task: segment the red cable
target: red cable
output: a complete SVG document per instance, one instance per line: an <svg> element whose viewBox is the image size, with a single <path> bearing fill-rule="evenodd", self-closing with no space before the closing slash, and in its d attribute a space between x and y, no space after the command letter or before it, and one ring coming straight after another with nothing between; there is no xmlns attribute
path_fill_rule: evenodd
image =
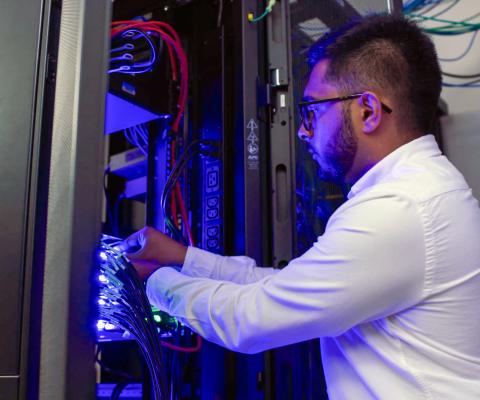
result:
<svg viewBox="0 0 480 400"><path fill-rule="evenodd" d="M177 346L165 341L160 341L160 344L164 347L177 351L187 353L191 353L199 351L201 349L203 341L201 336L197 334L197 342L195 346L193 347L185 347Z"/></svg>
<svg viewBox="0 0 480 400"><path fill-rule="evenodd" d="M179 37L175 30L169 24L159 21L150 21L146 22L140 21L114 21L111 25L115 27L111 31L111 37L129 29L135 28L143 30L147 30L157 32L167 44L169 50L169 54L172 67L172 73L176 79L176 63L175 65L170 46L174 48L180 63L180 71L181 75L179 99L177 104L179 109L176 117L172 125L172 131L177 133L180 121L186 106L188 91L188 62ZM175 188L176 196L179 203L181 215L185 225L190 244L193 245L193 238L189 224L184 202L178 183ZM172 195L171 203L172 211L176 211L175 202ZM172 156L172 167L174 164L175 158ZM171 35L160 28L165 28ZM177 221L173 222L177 225Z"/></svg>
<svg viewBox="0 0 480 400"><path fill-rule="evenodd" d="M192 234L191 229L188 222L188 217L185 206L179 183L177 182L175 186L175 189L182 219L184 222L190 246L194 246L194 243Z"/></svg>
<svg viewBox="0 0 480 400"><path fill-rule="evenodd" d="M159 33L163 40L168 44L172 45L176 52L180 63L180 72L182 76L180 83L180 89L178 105L179 110L175 119L172 125L172 131L177 132L181 118L185 109L188 95L188 64L186 56L181 44L180 39L174 29L169 25L163 22L157 21L144 22L132 21L116 21L111 25L124 25L111 30L111 37L123 31L133 28L140 28ZM171 32L173 38L160 28L159 27L165 28ZM176 72L176 68L172 70Z"/></svg>
<svg viewBox="0 0 480 400"><path fill-rule="evenodd" d="M176 228L180 228L178 222L178 218L176 205L175 198L175 192L171 192L173 193L170 193L170 207L174 225ZM171 157L170 161L171 165L171 171L173 170L175 163L175 144L176 144L175 140L172 140L171 145Z"/></svg>
<svg viewBox="0 0 480 400"><path fill-rule="evenodd" d="M176 212L177 212L175 200L175 195L179 204L181 217L186 229L189 242L190 246L194 246L194 242L192 232L188 221L188 217L180 186L178 182L177 182L171 194L170 203L171 211L175 218L174 222L176 227L178 227L178 222L176 219ZM175 148L176 142L174 139L171 144L171 169L173 170L176 161L175 152Z"/></svg>
<svg viewBox="0 0 480 400"><path fill-rule="evenodd" d="M158 25L164 27L172 31L175 39L174 44L178 57L180 61L180 70L182 77L180 88L179 105L179 112L176 119L172 125L172 130L177 131L181 116L185 109L188 92L188 64L187 60L186 55L181 45L180 39L172 27L162 22L157 21L153 22L146 22L144 26L148 29L157 32L161 34L165 32L158 28L154 25Z"/></svg>
<svg viewBox="0 0 480 400"><path fill-rule="evenodd" d="M174 46L178 56L180 63L180 71L182 78L180 82L180 87L179 100L178 104L179 108L177 116L174 121L172 125L172 131L177 132L181 117L185 109L187 99L188 91L188 65L186 56L180 44ZM162 32L159 28L151 27L149 29L156 32Z"/></svg>
<svg viewBox="0 0 480 400"><path fill-rule="evenodd" d="M179 37L177 33L172 26L164 22L160 21L146 21L127 20L123 20L119 21L113 21L111 25L143 25L154 24L168 29L173 37L177 42L177 43L181 44L180 38Z"/></svg>
<svg viewBox="0 0 480 400"><path fill-rule="evenodd" d="M114 21L111 26L124 25L111 29L111 37L129 29L136 28L141 28L158 33L166 43L172 71L172 79L177 82L177 64L173 54L172 47L174 48L180 63L180 70L181 76L178 105L179 110L175 119L172 125L172 131L178 132L178 127L186 106L188 91L188 62L179 37L176 31L169 24L159 21L150 21L146 22L132 21ZM190 245L194 246L193 236L188 221L188 217L180 187L177 182L175 186L175 191L171 196L171 210L174 217L174 224L178 227L177 213L175 201L175 193L179 203L181 215L185 225ZM191 348L177 346L165 341L161 341L161 345L176 351L190 353L199 351L202 346L202 340L201 336L197 335L197 345ZM171 148L171 153L172 169L175 163L175 141L172 141ZM166 28L172 36L161 29L159 27Z"/></svg>
<svg viewBox="0 0 480 400"><path fill-rule="evenodd" d="M116 21L111 24L116 25L120 24L125 25L111 30L111 37L115 36L123 31L134 28L141 28L145 27L146 22L130 21ZM176 47L181 47L181 43L176 40L175 36L174 38L170 37L170 42L169 40L165 40L167 47L170 62L172 71L172 79L177 82L177 66L175 58L173 54L172 45L171 41L176 43ZM162 39L166 35L167 35L164 31L161 35Z"/></svg>
<svg viewBox="0 0 480 400"><path fill-rule="evenodd" d="M163 30L160 35L165 42L166 43L173 76L172 79L177 82L177 64L175 58L173 54L172 46L176 46L171 42L174 42L174 39L168 36L169 39L166 38L167 34ZM144 22L138 23L128 24L115 29L112 29L111 33L111 37L112 37L124 31L134 28L136 28L143 31Z"/></svg>

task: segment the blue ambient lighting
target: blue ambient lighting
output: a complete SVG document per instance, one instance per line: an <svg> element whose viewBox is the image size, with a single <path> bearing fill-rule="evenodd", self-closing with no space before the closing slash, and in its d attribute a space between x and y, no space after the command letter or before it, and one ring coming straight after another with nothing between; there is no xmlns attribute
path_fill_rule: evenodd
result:
<svg viewBox="0 0 480 400"><path fill-rule="evenodd" d="M98 257L100 260L106 262L108 258L105 252L103 251L99 251L98 253Z"/></svg>
<svg viewBox="0 0 480 400"><path fill-rule="evenodd" d="M105 330L112 330L116 329L116 326L115 325L108 322L106 322L105 325Z"/></svg>

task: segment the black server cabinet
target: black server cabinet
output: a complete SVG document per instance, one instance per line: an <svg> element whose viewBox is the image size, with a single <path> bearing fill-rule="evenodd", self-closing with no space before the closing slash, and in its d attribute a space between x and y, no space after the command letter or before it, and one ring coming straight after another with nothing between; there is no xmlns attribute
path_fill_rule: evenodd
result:
<svg viewBox="0 0 480 400"><path fill-rule="evenodd" d="M102 143L106 53L110 2L85 0L43 1L6 1L2 2L1 21L0 70L2 74L0 97L0 115L2 123L0 138L1 185L0 210L2 226L0 246L5 261L1 269L0 354L0 399L94 399L93 340L90 274L93 254L100 227Z"/></svg>

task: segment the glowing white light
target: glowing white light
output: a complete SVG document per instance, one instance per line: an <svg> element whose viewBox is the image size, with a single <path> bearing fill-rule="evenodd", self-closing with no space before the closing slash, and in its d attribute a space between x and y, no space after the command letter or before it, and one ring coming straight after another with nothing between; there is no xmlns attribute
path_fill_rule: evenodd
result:
<svg viewBox="0 0 480 400"><path fill-rule="evenodd" d="M106 305L106 301L105 300L100 298L99 300L98 298L98 304L102 306Z"/></svg>
<svg viewBox="0 0 480 400"><path fill-rule="evenodd" d="M108 258L106 253L104 251L100 251L98 254L99 259L103 261L107 261Z"/></svg>
<svg viewBox="0 0 480 400"><path fill-rule="evenodd" d="M112 330L116 328L115 325L107 322L105 325L105 330Z"/></svg>
<svg viewBox="0 0 480 400"><path fill-rule="evenodd" d="M101 273L98 277L98 278L101 283L105 283L105 284L109 282L106 276L102 274Z"/></svg>
<svg viewBox="0 0 480 400"><path fill-rule="evenodd" d="M103 330L105 328L106 322L102 320L98 320L97 325L97 329L99 330Z"/></svg>

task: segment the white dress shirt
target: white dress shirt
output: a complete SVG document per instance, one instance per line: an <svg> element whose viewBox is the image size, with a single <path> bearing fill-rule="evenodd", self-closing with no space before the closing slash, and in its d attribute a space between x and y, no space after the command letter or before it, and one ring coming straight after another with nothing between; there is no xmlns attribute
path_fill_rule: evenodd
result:
<svg viewBox="0 0 480 400"><path fill-rule="evenodd" d="M319 337L330 400L395 399L480 399L480 209L463 177L440 152L432 135L426 135L408 143L394 151L369 170L352 188L348 200L331 216L325 231L307 252L280 270L257 267L252 259L245 257L223 257L190 246L181 273L169 267L158 269L147 281L147 292L152 303L182 321L205 338L235 351L251 353Z"/></svg>

